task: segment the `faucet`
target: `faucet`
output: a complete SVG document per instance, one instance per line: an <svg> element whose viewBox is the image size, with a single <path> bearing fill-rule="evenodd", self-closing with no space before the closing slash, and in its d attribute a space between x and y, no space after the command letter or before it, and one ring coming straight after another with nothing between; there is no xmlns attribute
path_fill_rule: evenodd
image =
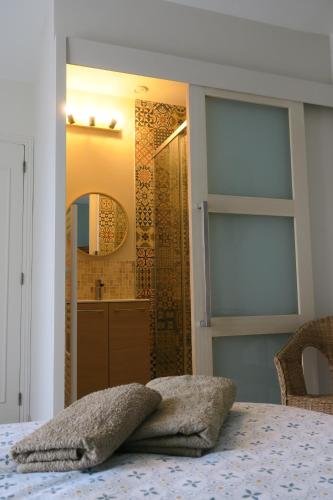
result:
<svg viewBox="0 0 333 500"><path fill-rule="evenodd" d="M96 300L102 300L102 293L104 285L104 283L102 279L97 279L95 283Z"/></svg>

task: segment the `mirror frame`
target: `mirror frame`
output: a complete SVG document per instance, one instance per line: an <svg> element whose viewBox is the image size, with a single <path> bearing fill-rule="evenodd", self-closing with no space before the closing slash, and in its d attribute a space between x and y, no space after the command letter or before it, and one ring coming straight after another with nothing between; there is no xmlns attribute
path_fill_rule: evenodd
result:
<svg viewBox="0 0 333 500"><path fill-rule="evenodd" d="M123 246L127 238L129 230L129 220L127 212L124 207L117 199L110 195L104 192L89 191L91 192L86 192L81 194L75 198L68 205L66 209L66 216L70 209L72 204L79 199L84 196L92 194L96 194L108 197L115 201L119 205L123 211L125 215L127 224L126 231L122 240L120 244L110 253L103 255L92 255L82 250L78 246L77 249L78 251L89 258L104 258L112 256L116 252ZM67 233L66 235L66 241L68 238Z"/></svg>

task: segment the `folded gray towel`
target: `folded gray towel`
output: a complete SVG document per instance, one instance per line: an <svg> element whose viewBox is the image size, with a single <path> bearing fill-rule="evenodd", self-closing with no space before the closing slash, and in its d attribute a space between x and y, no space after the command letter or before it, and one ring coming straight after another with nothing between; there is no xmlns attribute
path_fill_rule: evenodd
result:
<svg viewBox="0 0 333 500"><path fill-rule="evenodd" d="M11 452L14 459L19 464L17 470L21 472L66 471L93 467L105 461L130 435L145 418L152 413L161 401L161 397L158 392L139 384L134 383L96 392L83 397L61 412L54 418L20 441L13 446Z"/></svg>
<svg viewBox="0 0 333 500"><path fill-rule="evenodd" d="M147 387L157 390L163 397L159 407L130 437L121 448L127 451L138 452L164 453L173 455L200 456L203 450L209 449L215 446L223 423L235 399L236 393L236 386L230 379L218 377L184 375L186 376L166 377L155 379L148 383Z"/></svg>

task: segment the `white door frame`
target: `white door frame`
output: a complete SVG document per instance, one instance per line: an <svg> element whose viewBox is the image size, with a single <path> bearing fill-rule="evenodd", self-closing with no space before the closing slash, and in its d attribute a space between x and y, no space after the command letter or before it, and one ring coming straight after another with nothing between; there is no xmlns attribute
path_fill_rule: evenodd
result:
<svg viewBox="0 0 333 500"><path fill-rule="evenodd" d="M98 68L108 70L179 81L194 85L212 87L264 96L333 107L333 85L236 67L136 49L72 37L56 37L58 59L57 64L57 109L61 110L66 100L66 63ZM58 126L56 142L57 172L61 179L56 187L62 192L56 193L56 212L61 220L65 221L65 207L63 200L65 189L66 150L65 141L65 113L61 118L58 111ZM212 369L210 349L211 341L207 336L193 336L194 364L194 371L211 373ZM60 380L64 367L62 350L65 341L60 338L60 332L55 331L55 378ZM65 289L58 291L56 308L60 311L65 301ZM63 389L60 384L54 383L54 400L61 401ZM64 228L57 227L56 239L64 247ZM190 150L190 162L189 171L192 178L197 175L195 164ZM64 275L66 269L59 267L55 271L58 276ZM192 199L204 199L201 193L192 193ZM204 286L200 279L195 284L192 280L192 289L196 286ZM200 306L192 302L192 307L196 308ZM201 138L196 136L196 140L203 142ZM198 242L198 235L193 236ZM190 227L190 233L194 228Z"/></svg>
<svg viewBox="0 0 333 500"><path fill-rule="evenodd" d="M21 329L20 352L20 385L19 390L22 395L22 402L19 408L19 415L20 421L26 421L30 419L30 350L31 328L32 285L32 260L33 238L33 141L32 137L12 135L0 134L0 141L24 146L25 169L24 180L23 232L22 239L22 271L24 274L24 282L22 287L21 310Z"/></svg>

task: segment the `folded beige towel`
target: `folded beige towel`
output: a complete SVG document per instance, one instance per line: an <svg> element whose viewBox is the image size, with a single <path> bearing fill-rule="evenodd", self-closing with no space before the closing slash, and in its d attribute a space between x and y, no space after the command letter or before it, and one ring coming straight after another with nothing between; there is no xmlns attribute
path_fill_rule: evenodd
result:
<svg viewBox="0 0 333 500"><path fill-rule="evenodd" d="M90 394L77 401L61 412L54 418L14 445L11 450L14 460L18 462L18 472L65 471L92 467L105 461L155 409L161 401L161 397L158 392L139 384L134 383L100 391Z"/></svg>
<svg viewBox="0 0 333 500"><path fill-rule="evenodd" d="M157 390L163 397L159 407L130 437L122 447L125 451L160 453L175 455L200 456L202 452L215 446L223 423L235 399L236 393L236 386L230 379L218 377L183 375L185 376L166 377L155 379L148 383L147 387Z"/></svg>

